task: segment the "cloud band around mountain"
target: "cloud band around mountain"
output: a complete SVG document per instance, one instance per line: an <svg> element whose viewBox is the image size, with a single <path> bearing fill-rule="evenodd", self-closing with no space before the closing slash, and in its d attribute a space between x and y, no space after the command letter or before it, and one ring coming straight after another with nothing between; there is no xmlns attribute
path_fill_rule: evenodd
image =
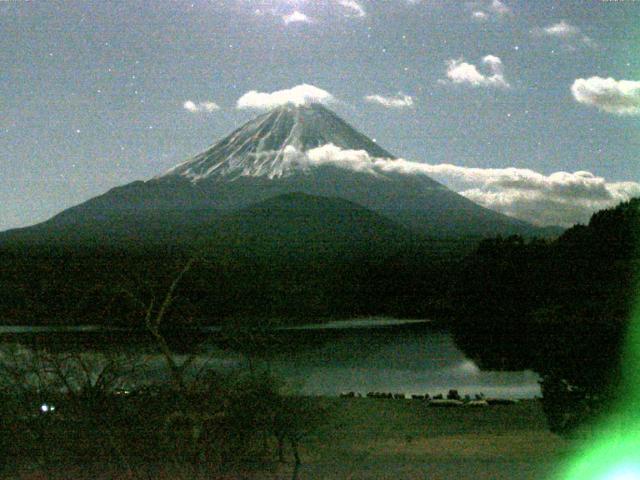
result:
<svg viewBox="0 0 640 480"><path fill-rule="evenodd" d="M640 194L640 182L610 182L587 171L567 172L557 172L547 175L529 169L511 168L475 168L444 164L433 165L400 159L374 158L363 150L345 150L330 143L305 152L298 152L290 148L287 153L287 161L309 168L323 166L330 166L378 175L424 175L434 179L473 201L490 209L539 225L558 225L567 227L579 222L585 223L595 211L610 207Z"/></svg>

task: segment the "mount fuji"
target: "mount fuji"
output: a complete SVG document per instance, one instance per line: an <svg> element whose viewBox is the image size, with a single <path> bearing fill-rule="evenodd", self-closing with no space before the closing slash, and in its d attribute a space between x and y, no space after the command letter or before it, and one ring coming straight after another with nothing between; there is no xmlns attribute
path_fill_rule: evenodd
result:
<svg viewBox="0 0 640 480"><path fill-rule="evenodd" d="M138 241L147 238L171 240L178 238L189 242L195 233L202 234L204 226L219 229L226 228L223 219L273 198L283 196L278 205L291 204L301 220L299 195L342 200L380 216L407 230L427 237L487 236L499 234L536 234L536 227L478 205L425 175L404 172L401 168L404 162L382 148L374 141L356 130L323 105L313 104L299 106L289 105L278 107L250 121L202 153L147 181L138 181L116 188L62 212L41 224L0 234L0 240L27 239L42 241L78 241L107 242L117 238Z"/></svg>
<svg viewBox="0 0 640 480"><path fill-rule="evenodd" d="M138 181L113 189L33 226L0 233L0 284L5 287L0 316L7 323L59 324L80 323L138 326L145 314L127 292L138 292L152 302L155 295L163 295L188 257L199 259L181 282L179 300L174 306L171 326L201 322L216 324L227 318L282 318L299 319L380 314L424 318L437 313L441 304L438 299L452 262L472 249L481 236L517 233L531 235L543 233L531 225L481 207L416 170L417 164L398 159L321 105L279 107L252 120L204 152L147 181Z"/></svg>

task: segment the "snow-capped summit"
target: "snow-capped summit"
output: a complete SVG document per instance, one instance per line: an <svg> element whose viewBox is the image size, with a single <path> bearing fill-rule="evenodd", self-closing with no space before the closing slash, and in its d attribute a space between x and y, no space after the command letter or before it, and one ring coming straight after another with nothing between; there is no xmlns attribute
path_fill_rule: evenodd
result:
<svg viewBox="0 0 640 480"><path fill-rule="evenodd" d="M307 152L326 145L333 145L344 150L363 151L372 157L394 158L391 154L380 147L368 137L357 131L324 106L318 103L307 105L286 105L278 107L250 121L202 153L168 170L161 177L178 175L189 179L193 182L224 177L231 179L243 176L276 178L286 176L305 167L301 157Z"/></svg>

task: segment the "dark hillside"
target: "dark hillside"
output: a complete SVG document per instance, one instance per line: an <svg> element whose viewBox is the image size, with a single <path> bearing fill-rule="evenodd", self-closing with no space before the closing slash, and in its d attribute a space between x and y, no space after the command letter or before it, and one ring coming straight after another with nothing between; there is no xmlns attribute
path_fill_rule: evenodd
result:
<svg viewBox="0 0 640 480"><path fill-rule="evenodd" d="M4 323L35 324L85 324L90 323L141 326L145 306L154 298L158 301L182 266L194 256L198 259L180 284L179 299L174 306L172 321L178 324L218 323L229 317L275 318L311 320L323 317L381 314L419 316L430 314L435 306L433 299L442 295L443 273L450 258L469 248L469 242L426 239L378 214L347 201L299 194L288 194L265 201L230 214L202 217L198 226L182 224L173 237L121 236L96 236L84 242L81 237L56 243L5 241L0 248L0 282L5 300L0 304L0 315Z"/></svg>
<svg viewBox="0 0 640 480"><path fill-rule="evenodd" d="M556 398L570 392L581 399L598 399L615 394L618 382L622 344L635 298L635 285L640 259L637 246L640 239L640 199L633 199L614 208L597 212L586 226L578 225L568 230L555 241L547 242L537 241L525 242L520 236L484 241L474 253L466 258L460 266L451 299L456 318L454 326L457 341L464 350L486 368L512 369L531 368L543 375L543 388L557 405L563 403Z"/></svg>

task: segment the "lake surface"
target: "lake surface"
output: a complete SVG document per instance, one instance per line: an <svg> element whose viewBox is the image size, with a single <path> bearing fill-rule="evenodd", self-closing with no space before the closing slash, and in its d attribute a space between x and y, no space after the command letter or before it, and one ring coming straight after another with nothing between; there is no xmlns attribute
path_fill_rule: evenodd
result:
<svg viewBox="0 0 640 480"><path fill-rule="evenodd" d="M288 381L293 388L308 394L331 395L349 391L365 394L370 391L399 392L410 394L428 394L446 393L451 388L458 389L461 394L484 393L487 397L530 398L540 394L538 375L531 371L511 372L496 372L482 371L459 350L449 333L433 329L416 329L414 325L405 324L391 329L373 327L366 330L351 331L347 328L340 330L340 334L321 344L300 350L294 350L281 355L276 355L268 360L272 369Z"/></svg>
<svg viewBox="0 0 640 480"><path fill-rule="evenodd" d="M505 372L482 371L458 349L450 334L437 328L432 328L427 321L368 318L284 328L273 331L273 336L278 347L253 359L253 366L269 369L283 379L289 391L311 395L337 395L342 392L354 391L364 394L371 391L413 394L446 394L449 389L456 389L463 395L481 393L491 397L530 398L540 394L537 374L531 371ZM92 326L74 328L42 327L0 327L0 334L5 340L38 335L40 339L54 337L84 344L86 340L104 336L110 342L128 343L129 352L144 352L140 342L132 341L137 336L121 329L107 330ZM211 328L206 330L203 352L194 368L198 368L205 363L216 369L223 371L246 368L249 363L245 355L221 345L218 337L219 329ZM145 351L143 372L136 382L143 382L166 375L162 358Z"/></svg>

